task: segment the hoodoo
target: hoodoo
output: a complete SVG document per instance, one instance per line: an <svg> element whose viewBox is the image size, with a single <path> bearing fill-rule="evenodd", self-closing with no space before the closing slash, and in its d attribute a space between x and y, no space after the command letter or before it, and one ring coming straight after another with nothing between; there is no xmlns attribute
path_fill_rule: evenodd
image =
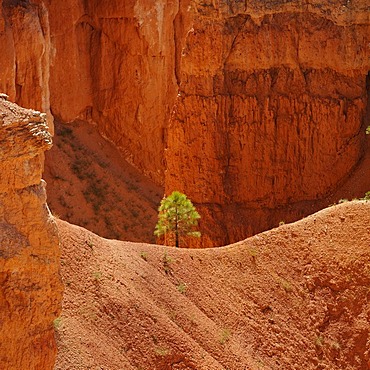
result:
<svg viewBox="0 0 370 370"><path fill-rule="evenodd" d="M53 320L60 314L62 295L62 286L59 275L59 241L55 222L46 205L45 183L41 178L44 161L44 151L51 147L51 139L46 122L46 115L36 111L21 108L15 104L8 102L6 94L1 94L0 101L0 277L0 368L17 370L32 369L52 369L55 361L56 349L54 335Z"/></svg>

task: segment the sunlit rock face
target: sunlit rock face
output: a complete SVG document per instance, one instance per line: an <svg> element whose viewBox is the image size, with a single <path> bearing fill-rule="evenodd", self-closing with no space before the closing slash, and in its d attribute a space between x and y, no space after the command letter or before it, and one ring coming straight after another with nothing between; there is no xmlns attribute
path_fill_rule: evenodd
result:
<svg viewBox="0 0 370 370"><path fill-rule="evenodd" d="M297 219L312 211L307 204L326 196L351 173L364 152L368 88L366 80L370 66L368 1L278 0L229 1L201 0L172 0L87 1L0 0L0 42L3 47L0 59L0 88L19 104L45 111L52 130L52 117L65 122L80 120L94 123L101 134L118 146L126 159L158 184L164 185L167 195L174 190L184 191L196 205L202 216L201 226L204 237L199 245L207 246L226 244L277 225L280 221Z"/></svg>
<svg viewBox="0 0 370 370"><path fill-rule="evenodd" d="M60 313L62 294L62 287L59 275L59 241L55 222L48 209L46 202L45 182L41 178L44 160L44 151L51 147L51 138L46 122L46 115L36 111L25 109L7 101L5 96L1 94L0 101L0 270L0 369L52 369L55 361L56 350L53 321Z"/></svg>
<svg viewBox="0 0 370 370"><path fill-rule="evenodd" d="M197 204L202 217L203 245L220 245L234 242L252 234L278 225L279 221L302 216L306 213L304 202L322 198L336 187L352 170L362 156L365 146L365 118L368 95L366 77L370 68L369 55L370 28L366 2L321 2L261 1L235 2L194 1L184 16L188 25L177 70L179 91L168 131L165 184L168 193L175 188L183 191ZM289 206L302 202L302 210L289 211Z"/></svg>

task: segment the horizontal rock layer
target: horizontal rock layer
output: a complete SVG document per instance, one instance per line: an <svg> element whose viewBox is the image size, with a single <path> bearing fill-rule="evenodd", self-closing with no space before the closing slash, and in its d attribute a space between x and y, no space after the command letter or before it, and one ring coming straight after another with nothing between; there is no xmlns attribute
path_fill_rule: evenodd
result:
<svg viewBox="0 0 370 370"><path fill-rule="evenodd" d="M269 2L265 3L267 15L257 18L254 11L243 5L217 5L212 1L195 3L190 13L192 27L186 38L178 67L179 92L168 131L166 155L166 192L178 189L185 192L202 210L203 245L220 245L229 243L278 224L278 217L289 218L302 216L308 211L297 208L293 213L289 212L288 206L322 198L336 187L355 167L362 155L365 147L364 118L366 114L368 94L366 80L369 67L369 21L362 23L365 19L349 8L342 7L334 14L336 6L326 6L326 11L318 12L317 4L289 6Z"/></svg>
<svg viewBox="0 0 370 370"><path fill-rule="evenodd" d="M159 184L164 184L167 194L175 189L184 191L201 208L205 209L202 222L203 234L212 229L211 246L231 242L276 224L275 210L287 219L293 216L288 212L280 212L281 208L323 197L349 175L360 159L365 147L364 129L368 95L366 80L370 67L368 2L364 0L342 1L305 0L299 1L275 0L262 1L184 0L146 2L142 0L118 1L96 1L68 0L61 2L3 0L0 21L0 40L4 46L0 62L0 87L20 104L49 112L65 123L80 120L95 123L100 133L120 147L126 159ZM221 229L217 227L216 213L237 209L249 220L240 222L235 227L224 220ZM296 211L294 218L309 211L305 209Z"/></svg>

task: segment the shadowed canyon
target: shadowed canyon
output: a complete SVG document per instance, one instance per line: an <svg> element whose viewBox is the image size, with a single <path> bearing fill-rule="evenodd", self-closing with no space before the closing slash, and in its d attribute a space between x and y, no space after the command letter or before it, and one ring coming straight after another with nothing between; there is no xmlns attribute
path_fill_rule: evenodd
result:
<svg viewBox="0 0 370 370"><path fill-rule="evenodd" d="M359 200L323 209L342 199L362 198L370 188L370 135L365 134L370 122L370 8L367 0L339 1L305 0L169 0L85 1L79 0L0 0L0 140L1 144L0 255L1 276L0 368L9 369L354 369L370 369L369 299L370 239L369 201ZM160 199L176 189L187 194L200 213L200 240L190 240L183 250L143 243L156 243L153 233Z"/></svg>

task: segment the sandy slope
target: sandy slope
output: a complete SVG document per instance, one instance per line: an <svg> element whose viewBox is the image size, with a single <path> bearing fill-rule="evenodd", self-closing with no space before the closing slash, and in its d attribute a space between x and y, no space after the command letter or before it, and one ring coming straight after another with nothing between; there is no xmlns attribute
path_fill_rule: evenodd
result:
<svg viewBox="0 0 370 370"><path fill-rule="evenodd" d="M53 213L65 220L84 227L104 237L115 238L123 240L155 242L153 232L157 219L157 209L163 194L163 190L154 184L125 161L117 148L99 135L95 126L84 123L65 125L55 122L56 133L52 150L47 152L44 177L47 182L48 203Z"/></svg>
<svg viewBox="0 0 370 370"><path fill-rule="evenodd" d="M62 243L62 276L65 286L63 312L56 331L59 353L55 369L146 369L194 369L201 370L226 369L370 369L370 202L356 201L328 208L296 223L282 226L233 245L216 249L191 250L103 239L84 229L59 220L58 224Z"/></svg>

